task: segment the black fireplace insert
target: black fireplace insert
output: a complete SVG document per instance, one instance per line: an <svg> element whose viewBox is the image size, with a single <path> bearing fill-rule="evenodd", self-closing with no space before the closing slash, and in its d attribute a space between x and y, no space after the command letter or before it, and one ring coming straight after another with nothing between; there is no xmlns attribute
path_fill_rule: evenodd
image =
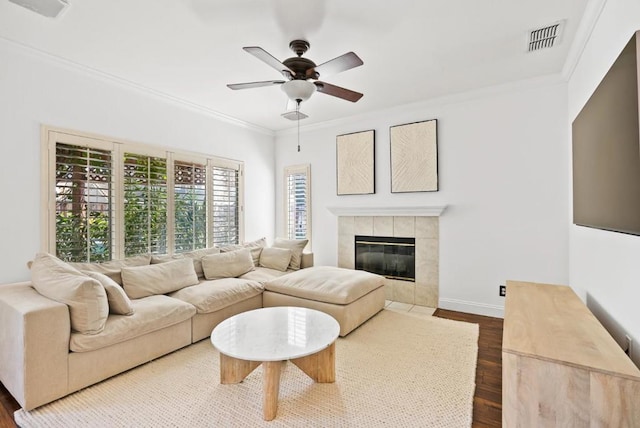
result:
<svg viewBox="0 0 640 428"><path fill-rule="evenodd" d="M355 235L355 268L382 275L388 278L415 282L415 238L379 237Z"/></svg>

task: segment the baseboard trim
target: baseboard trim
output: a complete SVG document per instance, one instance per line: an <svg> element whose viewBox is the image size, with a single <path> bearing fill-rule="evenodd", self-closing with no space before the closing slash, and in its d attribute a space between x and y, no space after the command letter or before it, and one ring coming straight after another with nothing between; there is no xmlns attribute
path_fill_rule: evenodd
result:
<svg viewBox="0 0 640 428"><path fill-rule="evenodd" d="M455 311L487 316L500 318L504 318L504 306L493 305L475 302L446 298L440 298L438 308L442 309Z"/></svg>

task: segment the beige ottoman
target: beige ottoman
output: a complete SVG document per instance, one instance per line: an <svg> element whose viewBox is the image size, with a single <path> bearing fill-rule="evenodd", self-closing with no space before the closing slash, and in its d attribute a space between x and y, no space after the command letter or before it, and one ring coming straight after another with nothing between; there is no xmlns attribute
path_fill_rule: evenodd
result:
<svg viewBox="0 0 640 428"><path fill-rule="evenodd" d="M286 306L295 306L320 310L334 317L340 323L340 336L345 336L378 312L383 309L385 301L384 284L384 277L363 271L324 266L318 266L299 270L271 280L264 284L265 288L263 295L263 307Z"/></svg>

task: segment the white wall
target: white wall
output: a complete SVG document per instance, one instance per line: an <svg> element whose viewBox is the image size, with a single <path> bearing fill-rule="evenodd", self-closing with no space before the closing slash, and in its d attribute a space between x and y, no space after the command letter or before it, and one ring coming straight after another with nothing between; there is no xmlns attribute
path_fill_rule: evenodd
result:
<svg viewBox="0 0 640 428"><path fill-rule="evenodd" d="M4 41L0 40L0 128L2 135L0 146L0 181L3 191L0 213L0 259L2 263L0 271L0 283L28 279L29 275L26 264L40 248L40 125L45 124L139 142L205 153L244 161L246 170L245 193L245 239L250 240L265 236L271 238L274 234L274 136L244 128L218 120L212 116L165 100L91 72L87 72Z"/></svg>
<svg viewBox="0 0 640 428"><path fill-rule="evenodd" d="M635 343L633 360L640 365L640 312L638 308L640 301L640 237L570 225L570 277L572 286L583 296L588 296L589 306L610 330L618 341L623 342L625 333L631 335ZM635 31L640 30L640 3L636 0L608 0L605 5L568 84L569 132L570 125ZM570 138L567 144L571 145Z"/></svg>
<svg viewBox="0 0 640 428"><path fill-rule="evenodd" d="M282 199L282 169L289 164L311 163L313 227L313 248L316 264L337 265L337 218L327 210L327 206L407 206L448 205L440 221L440 307L502 317L503 298L498 296L498 286L508 279L561 283L568 282L568 157L566 117L566 84L549 82L484 91L465 100L455 98L399 108L364 117L346 119L332 125L304 131L301 135L302 151L296 152L296 133L282 132L278 134L276 148L277 233L282 234L284 230ZM434 118L438 120L439 169L440 191L431 193L390 194L389 126ZM336 135L370 129L376 130L376 191L375 195L336 196Z"/></svg>

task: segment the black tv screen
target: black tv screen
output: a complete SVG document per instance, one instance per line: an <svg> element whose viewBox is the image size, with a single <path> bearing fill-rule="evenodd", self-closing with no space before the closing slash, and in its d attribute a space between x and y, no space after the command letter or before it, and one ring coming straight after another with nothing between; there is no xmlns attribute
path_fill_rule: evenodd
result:
<svg viewBox="0 0 640 428"><path fill-rule="evenodd" d="M631 234L640 235L640 152L638 94L639 73L637 63L638 53L637 32L619 56L574 121L572 127L573 185L573 222L578 225Z"/></svg>

